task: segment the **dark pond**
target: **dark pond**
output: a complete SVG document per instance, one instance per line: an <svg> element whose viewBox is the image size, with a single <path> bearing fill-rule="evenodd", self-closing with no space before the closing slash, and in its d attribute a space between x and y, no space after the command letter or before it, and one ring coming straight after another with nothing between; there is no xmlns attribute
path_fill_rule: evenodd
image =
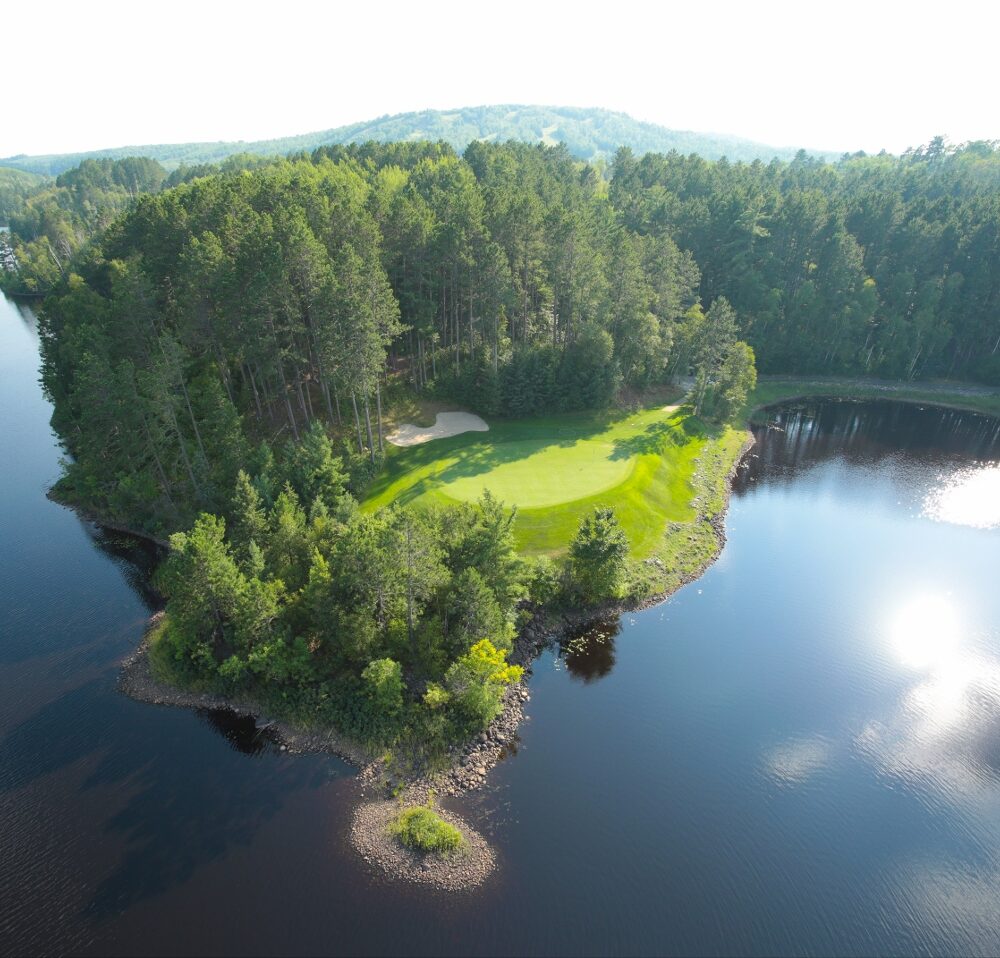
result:
<svg viewBox="0 0 1000 958"><path fill-rule="evenodd" d="M538 661L522 740L492 778L490 791L466 800L460 809L493 838L502 864L494 880L474 893L449 897L385 884L365 870L345 844L356 788L350 768L326 757L289 757L246 720L140 705L115 693L116 663L137 644L149 609L148 553L86 524L44 497L60 466L37 376L37 349L30 314L0 302L0 917L0 951L106 954L315 953L507 954L774 953L1000 953L1000 509L998 425L984 417L889 404L802 404L776 413L732 499L728 547L713 569L666 604L578 636Z"/></svg>

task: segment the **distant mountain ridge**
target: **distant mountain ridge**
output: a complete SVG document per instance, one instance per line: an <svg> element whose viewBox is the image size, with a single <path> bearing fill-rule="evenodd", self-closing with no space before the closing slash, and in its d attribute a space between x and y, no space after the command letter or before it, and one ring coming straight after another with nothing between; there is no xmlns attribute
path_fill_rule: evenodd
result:
<svg viewBox="0 0 1000 958"><path fill-rule="evenodd" d="M445 140L460 152L473 140L520 140L528 142L566 143L571 153L582 160L610 159L620 145L628 146L638 155L651 152L697 153L708 159L754 160L789 159L798 151L796 147L775 147L729 135L676 130L636 120L624 113L594 108L498 105L403 113L317 132L270 140L139 145L77 153L16 156L0 159L0 165L45 175L57 175L89 158L153 157L169 170L183 164L216 163L236 153L279 155L313 150L321 146L373 140ZM811 150L812 155L833 158L835 154Z"/></svg>

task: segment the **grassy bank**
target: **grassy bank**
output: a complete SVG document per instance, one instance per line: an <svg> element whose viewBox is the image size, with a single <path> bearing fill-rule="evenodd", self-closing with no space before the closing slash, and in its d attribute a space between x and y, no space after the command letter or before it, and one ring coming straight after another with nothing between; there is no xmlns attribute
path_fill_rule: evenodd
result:
<svg viewBox="0 0 1000 958"><path fill-rule="evenodd" d="M783 401L798 398L839 398L863 400L880 399L934 405L1000 416L1000 390L957 383L902 383L882 381L817 378L796 379L761 379L748 401L747 414L752 419L758 418L760 408Z"/></svg>

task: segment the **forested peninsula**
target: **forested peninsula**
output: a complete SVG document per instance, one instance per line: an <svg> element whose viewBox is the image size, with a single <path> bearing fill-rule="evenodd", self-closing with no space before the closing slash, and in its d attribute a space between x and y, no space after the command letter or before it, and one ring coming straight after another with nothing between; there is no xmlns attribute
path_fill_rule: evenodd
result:
<svg viewBox="0 0 1000 958"><path fill-rule="evenodd" d="M170 542L157 580L168 606L148 641L155 676L187 689L257 702L270 713L335 729L371 750L393 747L426 768L498 719L546 623L567 620L567 611L648 601L698 574L718 550L729 475L746 443L742 423L757 371L802 376L944 377L1000 385L1000 152L983 142L952 149L939 140L905 155L745 164L619 150L610 169L574 160L564 147L473 142L460 157L446 143L369 143L273 161L243 155L216 167L166 171L149 159L89 160L50 183L16 185L4 241L4 290L41 295L42 380L70 459L55 495L109 521ZM398 427L448 409L473 410L490 428L406 448L389 442Z"/></svg>

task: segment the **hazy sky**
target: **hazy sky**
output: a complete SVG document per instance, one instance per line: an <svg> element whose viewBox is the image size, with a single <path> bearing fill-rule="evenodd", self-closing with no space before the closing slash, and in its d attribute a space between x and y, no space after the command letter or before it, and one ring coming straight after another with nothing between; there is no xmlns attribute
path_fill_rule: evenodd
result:
<svg viewBox="0 0 1000 958"><path fill-rule="evenodd" d="M315 131L388 113L504 102L606 107L673 128L732 133L779 146L897 152L943 133L953 141L1000 138L996 44L998 19L989 1L924 4L799 0L795 3L688 1L682 3L486 2L246 2L12 3L0 15L5 96L0 112L0 155L73 151L142 143L265 138Z"/></svg>

